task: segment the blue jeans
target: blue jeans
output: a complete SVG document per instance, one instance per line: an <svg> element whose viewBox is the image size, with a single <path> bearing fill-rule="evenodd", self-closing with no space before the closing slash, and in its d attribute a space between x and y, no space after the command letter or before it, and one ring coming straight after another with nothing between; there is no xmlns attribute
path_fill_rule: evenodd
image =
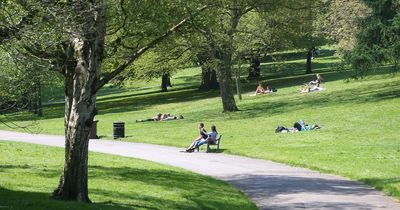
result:
<svg viewBox="0 0 400 210"><path fill-rule="evenodd" d="M196 148L199 147L204 144L207 143L207 139L203 139L199 140L195 146Z"/></svg>

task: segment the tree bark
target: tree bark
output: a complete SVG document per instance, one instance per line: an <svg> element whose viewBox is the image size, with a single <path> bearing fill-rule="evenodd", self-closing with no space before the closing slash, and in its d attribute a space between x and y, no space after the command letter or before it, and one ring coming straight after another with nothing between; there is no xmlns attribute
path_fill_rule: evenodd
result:
<svg viewBox="0 0 400 210"><path fill-rule="evenodd" d="M313 49L310 49L307 54L307 57L306 60L307 58L306 62L307 60L306 67L306 74L311 74L312 72L312 60L313 52L312 54Z"/></svg>
<svg viewBox="0 0 400 210"><path fill-rule="evenodd" d="M96 113L95 105L96 101L96 84L99 79L100 71L104 48L105 24L105 18L104 7L100 1L96 6L97 13L90 17L86 17L87 23L82 24L81 32L73 33L71 40L72 48L74 55L75 65L73 69L66 68L65 73L65 160L63 173L60 178L60 182L58 187L53 193L53 198L65 200L72 200L84 202L90 202L88 194L88 156L89 134L93 119Z"/></svg>
<svg viewBox="0 0 400 210"><path fill-rule="evenodd" d="M260 66L260 62L258 57L254 58L252 58L250 64L248 77L247 77L249 80L258 79L260 78L260 72L261 74Z"/></svg>
<svg viewBox="0 0 400 210"><path fill-rule="evenodd" d="M215 70L208 67L209 66L202 65L201 67L202 71L201 86L200 84L199 90L203 90L206 91L210 90L217 89L219 88L219 84L217 78L217 74Z"/></svg>
<svg viewBox="0 0 400 210"><path fill-rule="evenodd" d="M220 68L218 71L218 75L220 86L220 91L223 107L223 112L233 112L238 111L234 97L232 91L232 86L231 88L232 80L232 70L231 68L232 56L229 51L219 53L221 54L221 58L222 64L221 63Z"/></svg>
<svg viewBox="0 0 400 210"><path fill-rule="evenodd" d="M236 83L236 87L238 98L241 101L242 100L241 85L240 77L241 73L241 63L239 59L238 64L238 68L236 72L235 73Z"/></svg>
<svg viewBox="0 0 400 210"><path fill-rule="evenodd" d="M231 86L232 82L232 56L234 48L233 45L234 35L238 24L242 14L240 8L239 4L237 0L232 0L231 15L230 24L227 33L228 37L227 38L222 45L222 48L216 54L216 58L222 62L219 66L218 75L220 86L220 91L223 107L223 112L233 112L238 111L235 100L233 95Z"/></svg>
<svg viewBox="0 0 400 210"><path fill-rule="evenodd" d="M162 81L161 88L162 92L167 92L168 90L168 86L171 87L171 85L169 73L163 73L162 77Z"/></svg>

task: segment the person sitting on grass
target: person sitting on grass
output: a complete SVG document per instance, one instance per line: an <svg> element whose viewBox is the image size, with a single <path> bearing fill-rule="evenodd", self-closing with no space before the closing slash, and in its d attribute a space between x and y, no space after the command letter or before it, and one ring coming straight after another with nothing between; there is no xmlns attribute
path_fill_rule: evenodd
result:
<svg viewBox="0 0 400 210"><path fill-rule="evenodd" d="M152 118L150 118L143 120L136 120L136 122L141 122L156 121L161 121L162 120L162 116L164 116L160 113L158 114L156 114L158 115Z"/></svg>
<svg viewBox="0 0 400 210"><path fill-rule="evenodd" d="M321 75L320 74L316 74L317 79L309 82L308 84L311 85L318 85L318 86L322 83L323 79Z"/></svg>
<svg viewBox="0 0 400 210"><path fill-rule="evenodd" d="M197 148L206 143L208 143L212 144L216 141L218 133L215 125L212 125L211 128L211 132L207 133L208 136L205 140L204 138L197 142L197 145L196 143L195 148Z"/></svg>
<svg viewBox="0 0 400 210"><path fill-rule="evenodd" d="M257 94L260 95L270 93L276 92L278 90L274 88L271 88L267 83L266 88L266 89L263 88L262 83L260 80L258 87L257 85L257 88L254 94L255 95L249 95L252 96L256 96Z"/></svg>
<svg viewBox="0 0 400 210"><path fill-rule="evenodd" d="M262 85L262 84L261 80L258 85L256 90L255 95L259 94L260 95L264 93L265 91L265 90Z"/></svg>
<svg viewBox="0 0 400 210"><path fill-rule="evenodd" d="M324 90L324 88L323 88L319 86L321 85L317 84L312 87L311 87L307 84L305 84L305 85L301 87L300 92L301 93L306 93L320 91Z"/></svg>
<svg viewBox="0 0 400 210"><path fill-rule="evenodd" d="M277 91L277 89L273 88L270 87L269 84L267 84L265 89L264 93L272 93Z"/></svg>
<svg viewBox="0 0 400 210"><path fill-rule="evenodd" d="M204 123L199 123L198 127L200 135L194 140L193 141L190 146L186 149L186 152L193 152L196 147L197 143L201 140L203 139L207 139L208 137L207 131L204 128Z"/></svg>

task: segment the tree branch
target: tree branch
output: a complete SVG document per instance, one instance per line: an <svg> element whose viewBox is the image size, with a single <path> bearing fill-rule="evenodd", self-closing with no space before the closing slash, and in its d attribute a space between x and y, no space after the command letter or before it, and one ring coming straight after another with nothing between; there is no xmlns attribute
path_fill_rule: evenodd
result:
<svg viewBox="0 0 400 210"><path fill-rule="evenodd" d="M20 21L16 24L12 26L5 27L1 27L0 30L0 45L11 39L19 34L22 29L26 26L31 24L34 17L37 12L36 10L32 9L26 11L29 13L24 17L22 17ZM22 1L18 1L19 4L25 8L28 8L26 4Z"/></svg>
<svg viewBox="0 0 400 210"><path fill-rule="evenodd" d="M169 29L163 34L157 37L151 41L145 46L132 53L121 65L111 72L100 79L100 80L97 84L95 90L97 91L115 77L123 71L139 57L153 47L161 42L168 37L174 32L178 30L180 28L187 22L192 19L192 16L189 16L180 21L180 22ZM196 11L196 15L203 11L209 7L210 6L206 5L200 8Z"/></svg>

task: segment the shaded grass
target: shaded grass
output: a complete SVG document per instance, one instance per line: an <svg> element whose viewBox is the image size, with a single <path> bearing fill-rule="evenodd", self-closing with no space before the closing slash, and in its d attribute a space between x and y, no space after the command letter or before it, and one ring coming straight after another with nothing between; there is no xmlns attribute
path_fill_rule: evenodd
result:
<svg viewBox="0 0 400 210"><path fill-rule="evenodd" d="M400 167L400 140L398 132L400 128L399 120L400 116L399 106L400 102L400 77L392 74L381 73L358 81L344 82L350 74L346 72L332 72L329 66L335 62L334 58L328 56L314 61L322 64L314 71L322 73L326 81L323 85L326 91L307 94L298 94L300 84L314 79L314 75L303 75L304 60L294 60L282 65L289 70L294 69L291 75L284 77L267 68L263 70L264 81L279 89L275 94L253 97L248 96L256 86L256 82L244 83L244 100L238 102L239 112L225 114L221 113L221 104L218 91L199 92L195 86L175 87L169 93L160 93L157 88L135 91L128 91L100 96L98 103L99 114L96 118L100 120L98 125L99 135L107 139L112 139L112 121L122 121L126 122L126 141L132 141L185 147L198 134L196 127L199 122L205 122L206 128L215 123L220 133L224 135L221 146L227 153L272 160L345 176L362 181L400 199L400 185L399 181ZM46 133L63 134L63 109L61 105L53 105L45 108L46 117L39 120L39 127ZM275 134L274 130L278 125L291 126L301 118L310 123L317 123L322 126L321 130L301 133ZM135 119L145 119L159 113L184 114L185 120L159 122L135 123ZM10 116L15 120L23 124L33 117L22 113Z"/></svg>
<svg viewBox="0 0 400 210"><path fill-rule="evenodd" d="M257 209L254 205L240 192L229 185L211 178L195 174L184 170L136 159L95 153L89 154L89 191L90 197L94 203L88 204L73 202L64 202L49 199L50 192L55 189L62 171L63 157L63 149L20 143L0 141L0 151L2 151L0 158L0 209L7 209L161 209ZM210 201L210 197L215 198Z"/></svg>

